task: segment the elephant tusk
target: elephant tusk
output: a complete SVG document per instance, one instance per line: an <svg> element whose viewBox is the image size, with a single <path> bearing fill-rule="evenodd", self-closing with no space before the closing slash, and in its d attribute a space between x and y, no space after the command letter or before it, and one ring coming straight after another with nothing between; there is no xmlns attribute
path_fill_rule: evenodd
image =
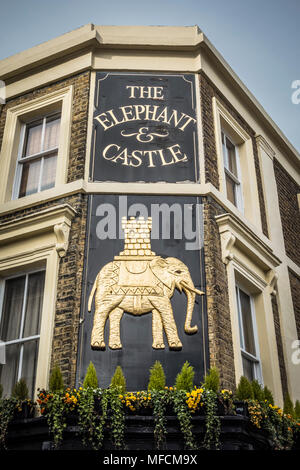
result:
<svg viewBox="0 0 300 470"><path fill-rule="evenodd" d="M205 294L204 292L199 290L194 287L189 286L185 281L181 281L181 285L188 290L195 293L196 294L200 295L204 295Z"/></svg>

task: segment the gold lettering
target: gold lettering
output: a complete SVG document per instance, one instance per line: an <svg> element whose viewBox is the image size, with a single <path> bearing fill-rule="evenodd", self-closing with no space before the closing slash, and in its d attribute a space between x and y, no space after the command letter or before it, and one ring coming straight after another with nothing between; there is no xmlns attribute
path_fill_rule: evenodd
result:
<svg viewBox="0 0 300 470"><path fill-rule="evenodd" d="M174 127L177 127L181 121L186 115L187 114L181 113L180 119L179 117L178 119L178 114L177 110L172 109L172 113L167 121L170 126L171 124L172 119L174 122Z"/></svg>
<svg viewBox="0 0 300 470"><path fill-rule="evenodd" d="M194 121L196 124L196 119L193 118L187 115L184 115L188 118L187 120L183 126L179 127L180 130L184 131L185 127L192 121Z"/></svg>
<svg viewBox="0 0 300 470"><path fill-rule="evenodd" d="M154 91L153 95L153 99L158 99L163 100L164 98L164 96L162 96L163 87L153 87Z"/></svg>
<svg viewBox="0 0 300 470"><path fill-rule="evenodd" d="M182 155L179 143L174 145L167 148L169 149L175 160L174 163L176 163L182 161L187 161L188 159L185 153L183 156L183 158L179 158L177 157L178 153L181 157ZM175 150L176 146L178 148Z"/></svg>
<svg viewBox="0 0 300 470"><path fill-rule="evenodd" d="M106 113L102 113L95 117L95 119L103 126L104 130L106 130L114 126L114 124L107 118ZM106 123L108 123L111 125L106 125ZM101 117L104 116L104 117L102 120Z"/></svg>
<svg viewBox="0 0 300 470"><path fill-rule="evenodd" d="M145 112L145 106L141 105L134 105L135 111L135 119L137 120L141 120L140 114L146 113Z"/></svg>
<svg viewBox="0 0 300 470"><path fill-rule="evenodd" d="M133 164L133 163L134 162L130 161L129 165L133 167L137 167L141 165L142 164L142 160L140 156L136 155L139 153L139 154L143 154L143 152L138 150L135 150L133 151L131 156L135 159L137 160L137 164Z"/></svg>
<svg viewBox="0 0 300 470"><path fill-rule="evenodd" d="M149 159L149 163L148 167L155 167L154 163L153 162L153 155L152 157L153 152L155 155L157 151L155 150L151 150L153 151L144 151L144 155L147 155L148 154Z"/></svg>
<svg viewBox="0 0 300 470"><path fill-rule="evenodd" d="M155 105L151 106L149 105L145 105L146 111L145 116L145 120L156 120L156 114L159 107L160 106ZM150 117L150 113L152 113L151 115ZM152 108L152 110L149 109Z"/></svg>
<svg viewBox="0 0 300 470"><path fill-rule="evenodd" d="M159 149L161 150L158 150L159 155L161 159L162 165L163 166L169 165L175 163L173 159L171 161L167 162L164 157L163 153L163 149Z"/></svg>
<svg viewBox="0 0 300 470"><path fill-rule="evenodd" d="M168 115L168 107L166 106L160 114L156 117L156 121L160 121L161 120L163 122L168 123L168 119L167 121Z"/></svg>
<svg viewBox="0 0 300 470"><path fill-rule="evenodd" d="M127 148L123 148L125 149L123 150L115 157L113 161L116 162L120 159L121 161L122 159L122 165L124 165L129 166L128 159L128 153Z"/></svg>
<svg viewBox="0 0 300 470"><path fill-rule="evenodd" d="M114 155L111 157L107 157L106 155L109 149L113 147L117 147L117 150L120 150L120 147L118 145L114 144L109 144L103 151L103 157L107 160L111 160L115 157Z"/></svg>
<svg viewBox="0 0 300 470"><path fill-rule="evenodd" d="M124 121L125 120L121 121L118 121L115 115L113 110L110 110L106 112L109 113L111 116L114 122L113 126L114 125L117 125L123 123Z"/></svg>
<svg viewBox="0 0 300 470"><path fill-rule="evenodd" d="M122 112L124 117L124 121L121 122L125 122L135 120L135 118L136 117L132 116L132 106L130 105L126 105L128 106L123 106L119 108Z"/></svg>
<svg viewBox="0 0 300 470"><path fill-rule="evenodd" d="M140 87L138 86L126 86L126 89L130 89L130 93L131 92L129 97L130 99L135 98L136 98L135 95L135 89L137 89Z"/></svg>

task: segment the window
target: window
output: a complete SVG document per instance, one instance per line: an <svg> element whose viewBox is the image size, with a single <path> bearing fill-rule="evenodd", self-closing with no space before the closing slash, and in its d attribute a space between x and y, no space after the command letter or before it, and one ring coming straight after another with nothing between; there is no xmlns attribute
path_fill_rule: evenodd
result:
<svg viewBox="0 0 300 470"><path fill-rule="evenodd" d="M45 271L36 271L14 277L8 278L4 281L3 289L2 304L0 323L0 339L4 342L5 350L5 364L0 364L0 382L3 386L3 390L4 396L10 396L13 386L20 378L24 378L28 387L30 397L34 397L35 387L36 371L39 345L41 317L44 289Z"/></svg>
<svg viewBox="0 0 300 470"><path fill-rule="evenodd" d="M242 208L241 195L241 185L240 180L239 161L238 150L236 145L234 145L230 138L229 138L222 129L221 133L222 149L223 153L224 167L226 187L227 197L236 207L240 209Z"/></svg>
<svg viewBox="0 0 300 470"><path fill-rule="evenodd" d="M256 379L260 382L262 381L260 360L259 357L259 350L257 338L256 324L252 297L249 295L242 289L238 286L236 286L236 292L239 320L240 338L240 342L243 370L243 375L247 377L250 381Z"/></svg>
<svg viewBox="0 0 300 470"><path fill-rule="evenodd" d="M52 114L35 120L31 122L24 124L21 130L21 138L17 166L14 193L14 198L19 198L54 187L55 183L57 160L59 142L60 126L60 114Z"/></svg>

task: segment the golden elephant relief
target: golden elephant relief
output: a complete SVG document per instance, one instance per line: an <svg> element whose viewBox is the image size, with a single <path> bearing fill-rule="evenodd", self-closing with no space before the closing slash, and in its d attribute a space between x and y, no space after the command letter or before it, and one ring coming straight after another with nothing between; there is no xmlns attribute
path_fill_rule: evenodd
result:
<svg viewBox="0 0 300 470"><path fill-rule="evenodd" d="M142 218L136 219L132 218L128 221L123 219L123 228L125 232L125 249L109 263L102 268L96 278L89 297L88 310L91 311L93 299L95 295L95 307L94 320L91 338L91 347L94 349L105 350L104 333L105 325L108 318L110 323L109 336L109 348L114 349L121 349L122 345L120 337L120 322L124 312L136 315L140 315L152 312L152 321L153 349L165 349L163 331L165 331L170 349L179 350L183 347L179 337L170 300L176 287L179 291L184 291L187 297L187 306L185 324L185 333L190 334L197 333L197 326L191 326L192 316L196 294L203 295L204 293L195 288L188 269L186 265L178 259L170 257L164 258L155 255L150 246L151 218L146 221Z"/></svg>

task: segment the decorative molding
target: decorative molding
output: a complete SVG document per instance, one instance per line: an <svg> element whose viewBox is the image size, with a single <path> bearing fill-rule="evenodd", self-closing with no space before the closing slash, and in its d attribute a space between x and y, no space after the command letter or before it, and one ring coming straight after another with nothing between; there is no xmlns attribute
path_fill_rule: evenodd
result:
<svg viewBox="0 0 300 470"><path fill-rule="evenodd" d="M72 220L77 212L68 204L62 204L45 209L41 211L20 217L6 222L0 223L0 248L4 245L11 243L17 240L32 238L49 233L53 233L55 236L55 245L58 255L61 257L65 255L68 247L69 235ZM53 238L48 241L49 247L53 242Z"/></svg>
<svg viewBox="0 0 300 470"><path fill-rule="evenodd" d="M278 276L278 275L274 270L270 270L267 274L267 280L270 291L270 294L275 296L277 292L275 289L277 284Z"/></svg>
<svg viewBox="0 0 300 470"><path fill-rule="evenodd" d="M259 148L260 146L268 156L273 160L276 154L275 153L275 152L262 135L258 135L257 137L256 135L256 142Z"/></svg>
<svg viewBox="0 0 300 470"><path fill-rule="evenodd" d="M221 236L222 254L223 261L226 265L233 257L234 248L237 248L241 251L253 262L264 271L268 271L280 265L282 261L275 255L270 247L256 234L245 224L233 214L225 213L215 217L217 223L219 227L219 232Z"/></svg>

